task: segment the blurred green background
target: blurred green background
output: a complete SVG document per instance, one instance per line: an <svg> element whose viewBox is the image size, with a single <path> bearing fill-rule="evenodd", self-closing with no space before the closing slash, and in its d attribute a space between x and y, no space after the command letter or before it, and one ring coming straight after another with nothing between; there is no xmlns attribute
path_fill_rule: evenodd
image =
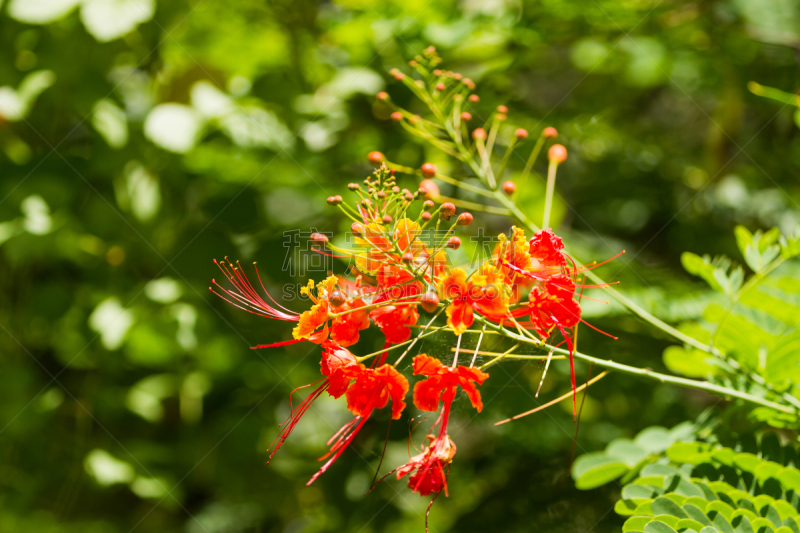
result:
<svg viewBox="0 0 800 533"><path fill-rule="evenodd" d="M393 126L373 95L386 88L395 101L419 110L402 87L385 81L387 73L433 43L445 59L444 66L475 79L485 117L500 103L510 107L509 123L538 131L555 125L571 155L559 174L558 227L583 262L629 252L598 272L658 316L671 322L695 317L708 297L700 281L682 272L680 252L736 254L733 225L794 231L800 219L800 140L793 108L748 93L749 80L793 92L799 85L800 5L794 0L655 1L475 0L343 0L329 3L301 0L0 0L0 532L420 532L427 502L390 478L366 496L386 435L385 413L363 430L352 449L312 487L305 487L328 438L349 416L343 404L321 398L269 467L266 451L288 411L288 392L318 378L318 348L306 343L256 353L249 346L287 339L290 327L238 311L207 292L211 278L220 277L212 257L258 261L266 284L277 295L310 274L283 269L288 253L301 262L305 240L292 241L291 230L343 231L349 227L323 200L368 175L367 152L381 149L392 161L415 167L428 160L447 167L442 157ZM535 364L509 363L495 367L482 390L487 408L477 417L462 398L456 404L451 432L459 447L450 478L450 498L439 498L431 513L431 531L615 531L623 521L611 511L619 485L579 492L568 475L574 427L570 402L497 429L493 422L533 407L541 369ZM671 427L718 402L705 395L615 375L593 386L584 407L576 451L593 451L653 424ZM616 342L584 329L580 341L583 352L662 370L661 354L671 341L614 306L590 305L585 312L598 327L621 337ZM408 421L393 423L383 472L407 459ZM544 184L533 178L519 185L522 206L537 220ZM542 402L568 390L567 366L557 365L544 385ZM508 230L509 221L479 219L486 235ZM380 347L380 335L369 334L360 347ZM460 261L468 260L476 244L466 240ZM443 355L446 348L428 342L425 349ZM300 311L307 302L288 302Z"/></svg>

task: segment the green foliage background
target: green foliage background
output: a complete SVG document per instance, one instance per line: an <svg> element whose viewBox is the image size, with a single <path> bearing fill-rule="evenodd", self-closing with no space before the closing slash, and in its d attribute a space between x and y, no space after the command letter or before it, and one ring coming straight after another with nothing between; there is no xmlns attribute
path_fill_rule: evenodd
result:
<svg viewBox="0 0 800 533"><path fill-rule="evenodd" d="M625 248L628 254L602 269L603 278L621 280L624 292L669 323L697 319L714 295L681 267L681 252L738 255L733 226L794 232L800 219L800 144L794 107L749 94L749 80L792 92L797 88L800 6L793 0L664 1L346 0L335 2L288 1L6 0L0 18L0 532L397 532L422 530L426 501L391 479L366 496L385 439L385 420L366 426L353 449L312 487L305 487L328 438L348 416L343 405L322 399L267 467L266 450L287 413L289 391L317 379L317 349L306 344L256 353L248 347L288 338L287 325L247 315L208 294L214 257L258 261L268 287L280 294L286 284L305 284L305 277L283 270L287 230L344 231L348 226L323 200L370 172L364 155L375 148L405 166L445 160L392 125L372 95L385 87L401 105L411 101L405 90L384 81L387 72L434 43L450 67L477 81L485 116L498 104L510 106L510 122L537 131L555 125L571 155L559 175L558 226L581 260L603 259ZM568 404L496 429L492 423L540 404L533 396L541 371L537 364L498 364L482 389L487 408L476 418L463 400L456 404L452 432L459 451L450 476L451 496L438 499L431 516L431 531L618 531L624 519L612 512L622 486L616 483L581 493L568 475L575 427ZM583 409L576 453L598 450L654 424L670 427L720 405L719 398L615 375L592 386ZM590 305L585 315L619 341L582 330L581 351L663 371L662 352L673 342L614 305ZM383 471L407 458L408 424L393 424ZM538 219L544 183L536 177L518 186L525 211ZM569 390L566 366L550 370L541 402ZM737 407L725 412L732 434L752 432L758 425ZM508 221L487 219L488 234L507 231Z"/></svg>

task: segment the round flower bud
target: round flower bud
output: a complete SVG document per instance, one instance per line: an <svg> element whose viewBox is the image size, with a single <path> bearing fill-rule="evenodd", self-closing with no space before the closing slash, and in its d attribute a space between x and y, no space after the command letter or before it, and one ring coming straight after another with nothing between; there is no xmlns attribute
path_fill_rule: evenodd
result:
<svg viewBox="0 0 800 533"><path fill-rule="evenodd" d="M447 203L442 204L440 211L440 217L448 221L455 213L456 209L454 204L450 202L445 202Z"/></svg>
<svg viewBox="0 0 800 533"><path fill-rule="evenodd" d="M396 74L400 72L399 69L395 68L391 68L393 69L390 69L389 73L391 76L395 76Z"/></svg>
<svg viewBox="0 0 800 533"><path fill-rule="evenodd" d="M434 202L430 200L426 200L423 204L423 208L427 210L433 208L434 206Z"/></svg>
<svg viewBox="0 0 800 533"><path fill-rule="evenodd" d="M516 186L514 182L509 180L510 181L505 181L503 184L503 190L506 195L511 196L516 190Z"/></svg>
<svg viewBox="0 0 800 533"><path fill-rule="evenodd" d="M409 119L409 123L413 124L411 125L415 125L417 124L422 120L420 116L418 115L414 115Z"/></svg>
<svg viewBox="0 0 800 533"><path fill-rule="evenodd" d="M507 115L502 113L499 113L495 115L496 120L503 121L504 121L507 119Z"/></svg>
<svg viewBox="0 0 800 533"><path fill-rule="evenodd" d="M363 235L365 230L364 226L361 223L355 222L351 225L351 232L355 235L359 235L357 236Z"/></svg>
<svg viewBox="0 0 800 533"><path fill-rule="evenodd" d="M469 98L470 102L475 103L479 102L480 101L480 97L478 95L474 94L473 94L469 96Z"/></svg>
<svg viewBox="0 0 800 533"><path fill-rule="evenodd" d="M435 69L432 71L434 75L438 77L438 76L442 76L443 72L439 69Z"/></svg>
<svg viewBox="0 0 800 533"><path fill-rule="evenodd" d="M391 190L392 190L392 192L396 194L400 193L400 189L398 186L394 185ZM408 191L404 190L404 193Z"/></svg>
<svg viewBox="0 0 800 533"><path fill-rule="evenodd" d="M338 307L342 305L346 302L346 298L344 294L339 289L335 289L330 295L328 299L329 303L335 307Z"/></svg>
<svg viewBox="0 0 800 533"><path fill-rule="evenodd" d="M437 184L433 180L425 179L420 184L420 193L425 195L425 197L430 198L435 200L440 197L440 192Z"/></svg>
<svg viewBox="0 0 800 533"><path fill-rule="evenodd" d="M443 83L440 82L436 84L435 87L436 90L441 92L446 90L446 85Z"/></svg>
<svg viewBox="0 0 800 533"><path fill-rule="evenodd" d="M472 115L468 112L462 112L461 115L461 120L465 121L469 121L472 119Z"/></svg>
<svg viewBox="0 0 800 533"><path fill-rule="evenodd" d="M348 185L348 189L352 191L358 190L361 188L359 184L355 183L349 183Z"/></svg>
<svg viewBox="0 0 800 533"><path fill-rule="evenodd" d="M452 76L455 80L460 81L463 79L463 75L459 73L452 73Z"/></svg>
<svg viewBox="0 0 800 533"><path fill-rule="evenodd" d="M528 134L527 130L520 128L515 131L515 135L517 139L517 140L521 141L527 138Z"/></svg>
<svg viewBox="0 0 800 533"><path fill-rule="evenodd" d="M410 192L406 192L403 196L404 200L411 202L414 200L414 194L413 196Z"/></svg>
<svg viewBox="0 0 800 533"><path fill-rule="evenodd" d="M372 164L376 164L376 165L385 161L385 157L382 153L377 151L373 151L368 154L368 159Z"/></svg>
<svg viewBox="0 0 800 533"><path fill-rule="evenodd" d="M385 215L382 218L383 223L388 224L392 223L392 219L391 215L387 215L389 214Z"/></svg>
<svg viewBox="0 0 800 533"><path fill-rule="evenodd" d="M548 138L553 138L557 137L558 133L556 129L552 127L548 127L543 130L542 135L543 137Z"/></svg>
<svg viewBox="0 0 800 533"><path fill-rule="evenodd" d="M335 196L331 196L327 198L327 203L332 206L337 206L341 204L343 200L341 196L337 195Z"/></svg>
<svg viewBox="0 0 800 533"><path fill-rule="evenodd" d="M458 216L457 220L457 224L460 225L464 226L469 225L473 222L473 216L471 213L467 212L463 212Z"/></svg>
<svg viewBox="0 0 800 533"><path fill-rule="evenodd" d="M403 120L403 114L397 110L390 115L391 119L398 122L402 120Z"/></svg>
<svg viewBox="0 0 800 533"><path fill-rule="evenodd" d="M504 105L500 105L498 106L497 107L497 111L504 114L508 113L508 108Z"/></svg>
<svg viewBox="0 0 800 533"><path fill-rule="evenodd" d="M437 294L433 291L427 291L420 299L420 306L428 313L432 313L436 311L438 307L439 303L439 299Z"/></svg>
<svg viewBox="0 0 800 533"><path fill-rule="evenodd" d="M474 90L476 86L474 82L469 78L463 78L462 83L467 86L470 90Z"/></svg>
<svg viewBox="0 0 800 533"><path fill-rule="evenodd" d="M389 96L387 92L383 91L382 91L378 93L377 92L376 99L380 101L385 101L389 99Z"/></svg>
<svg viewBox="0 0 800 533"><path fill-rule="evenodd" d="M446 247L451 249L456 250L461 246L461 242L460 238L453 236L448 241L446 245Z"/></svg>
<svg viewBox="0 0 800 533"><path fill-rule="evenodd" d="M555 162L557 164L563 163L567 158L567 151L564 145L556 144L551 146L548 153L548 159Z"/></svg>
<svg viewBox="0 0 800 533"><path fill-rule="evenodd" d="M414 261L414 257L412 253L413 252L407 251L409 252L405 252L402 256L401 259L405 264L409 264L413 262Z"/></svg>
<svg viewBox="0 0 800 533"><path fill-rule="evenodd" d="M485 140L487 136L486 131L482 128L477 128L473 131L472 135L475 140Z"/></svg>
<svg viewBox="0 0 800 533"><path fill-rule="evenodd" d="M315 232L310 235L310 240L311 240L313 244L319 245L321 246L328 242L328 237L325 235L321 233Z"/></svg>
<svg viewBox="0 0 800 533"><path fill-rule="evenodd" d="M437 168L434 164L430 163L424 163L421 168L422 175L426 178L431 178L435 176L437 172Z"/></svg>
<svg viewBox="0 0 800 533"><path fill-rule="evenodd" d="M427 211L424 211L421 215L422 220L426 222L430 220L431 218L431 213Z"/></svg>
<svg viewBox="0 0 800 533"><path fill-rule="evenodd" d="M382 199L386 198L386 192L382 190L377 192L377 197Z"/></svg>
<svg viewBox="0 0 800 533"><path fill-rule="evenodd" d="M404 79L405 78L405 74L399 71L394 74L394 78L398 81L400 81Z"/></svg>

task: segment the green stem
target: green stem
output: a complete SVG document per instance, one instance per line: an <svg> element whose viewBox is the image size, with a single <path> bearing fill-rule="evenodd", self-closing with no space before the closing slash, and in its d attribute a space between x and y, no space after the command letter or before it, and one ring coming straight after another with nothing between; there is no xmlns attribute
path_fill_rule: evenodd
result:
<svg viewBox="0 0 800 533"><path fill-rule="evenodd" d="M704 381L697 381L655 372L648 368L639 368L626 365L609 360L602 359L575 351L571 354L576 358L581 359L599 366L619 371L625 373L658 381L709 392L725 396L730 396L786 413L795 413L793 409L784 405L740 391ZM526 337L514 333L479 316L475 316L475 320L483 323L507 337L517 342L541 346ZM569 355L569 350L546 344L540 345L556 353Z"/></svg>
<svg viewBox="0 0 800 533"><path fill-rule="evenodd" d="M550 228L550 219L556 176L558 165L554 160L549 162L546 189L546 193L543 218L542 228Z"/></svg>

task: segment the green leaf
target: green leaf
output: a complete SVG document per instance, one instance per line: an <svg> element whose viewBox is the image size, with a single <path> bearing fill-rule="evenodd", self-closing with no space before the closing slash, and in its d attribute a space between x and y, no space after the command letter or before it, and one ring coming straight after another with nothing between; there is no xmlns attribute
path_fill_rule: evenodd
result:
<svg viewBox="0 0 800 533"><path fill-rule="evenodd" d="M688 516L680 506L672 500L666 497L658 497L652 503L652 507L654 515L668 514L680 518L687 518Z"/></svg>
<svg viewBox="0 0 800 533"><path fill-rule="evenodd" d="M734 461L735 466L746 472L755 473L755 471L763 462L758 456L751 453L739 453L734 457Z"/></svg>
<svg viewBox="0 0 800 533"><path fill-rule="evenodd" d="M603 452L592 452L581 456L575 461L572 471L572 476L576 483L577 488L583 490L587 490L601 486L616 479L628 471L628 466L624 463L607 455Z"/></svg>
<svg viewBox="0 0 800 533"><path fill-rule="evenodd" d="M728 466L732 466L733 462L736 452L729 448L721 448L713 451L712 454L712 458L716 461Z"/></svg>
<svg viewBox="0 0 800 533"><path fill-rule="evenodd" d="M707 515L712 511L720 512L726 519L731 520L734 512L734 508L725 503L721 501L715 501L708 504L705 510Z"/></svg>
<svg viewBox="0 0 800 533"><path fill-rule="evenodd" d="M783 525L791 529L793 533L800 533L800 527L795 519L796 518L791 517L785 519Z"/></svg>
<svg viewBox="0 0 800 533"><path fill-rule="evenodd" d="M709 452L710 448L708 444L698 442L694 443L678 442L670 446L667 450L667 457L672 461L676 463L681 463L700 464L710 459L711 455Z"/></svg>
<svg viewBox="0 0 800 533"><path fill-rule="evenodd" d="M632 516L637 506L633 502L620 499L615 503L614 509L617 514L621 516Z"/></svg>
<svg viewBox="0 0 800 533"><path fill-rule="evenodd" d="M670 431L665 428L658 426L651 426L641 431L634 439L634 444L640 448L650 453L659 453L665 451L672 443Z"/></svg>
<svg viewBox="0 0 800 533"><path fill-rule="evenodd" d="M677 533L674 529L665 523L660 521L653 520L647 524L644 528L644 533Z"/></svg>
<svg viewBox="0 0 800 533"><path fill-rule="evenodd" d="M611 441L605 450L605 454L624 463L630 468L634 468L643 459L649 455L647 451L636 445L632 440L621 438Z"/></svg>
<svg viewBox="0 0 800 533"><path fill-rule="evenodd" d="M701 523L710 526L711 522L705 514L703 510L696 506L691 504L685 504L682 508L688 517Z"/></svg>
<svg viewBox="0 0 800 533"><path fill-rule="evenodd" d="M642 531L645 525L651 521L654 517L646 516L636 516L630 518L626 520L622 527L622 532L624 533L634 531Z"/></svg>
<svg viewBox="0 0 800 533"><path fill-rule="evenodd" d="M692 348L688 349L680 346L668 346L663 353L663 361L666 367L673 372L687 377L696 378L704 378L718 373L718 367L708 363L707 360L712 360L706 352Z"/></svg>
<svg viewBox="0 0 800 533"><path fill-rule="evenodd" d="M682 519L678 521L676 529L679 531L681 531L687 528L691 529L698 532L702 530L704 526L704 524L690 518L685 518L687 519Z"/></svg>
<svg viewBox="0 0 800 533"><path fill-rule="evenodd" d="M790 467L786 467L778 473L777 477L782 486L787 490L793 490L797 493L800 493L800 470Z"/></svg>
<svg viewBox="0 0 800 533"><path fill-rule="evenodd" d="M732 526L725 517L723 513L713 510L707 513L707 514L712 523L712 526L716 529L721 533L735 533Z"/></svg>

